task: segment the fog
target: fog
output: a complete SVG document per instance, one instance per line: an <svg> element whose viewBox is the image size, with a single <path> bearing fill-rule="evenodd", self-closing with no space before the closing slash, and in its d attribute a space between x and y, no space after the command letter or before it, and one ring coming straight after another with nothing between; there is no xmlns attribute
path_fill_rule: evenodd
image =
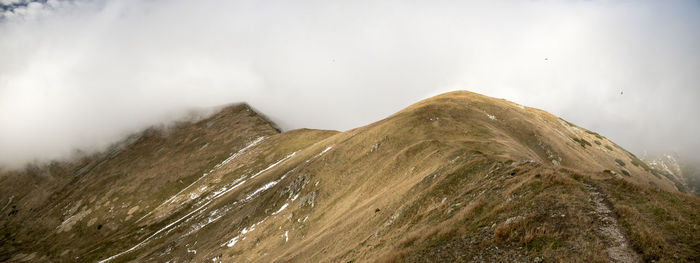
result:
<svg viewBox="0 0 700 263"><path fill-rule="evenodd" d="M695 114L700 113L700 1L435 1L203 1L161 0L50 1L0 0L0 166L15 168L32 161L43 161L68 157L77 149L94 152L148 126L172 122L194 108L204 109L234 102L246 102L270 117L284 129L309 128L344 130L374 122L423 98L452 90L467 90L546 110L567 120L600 133L635 153L674 151L686 156L698 156L700 127Z"/></svg>

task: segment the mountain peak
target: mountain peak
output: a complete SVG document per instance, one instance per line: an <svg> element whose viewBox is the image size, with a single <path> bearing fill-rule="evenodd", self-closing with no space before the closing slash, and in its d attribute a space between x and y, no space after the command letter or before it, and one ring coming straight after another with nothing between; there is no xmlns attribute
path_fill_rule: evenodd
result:
<svg viewBox="0 0 700 263"><path fill-rule="evenodd" d="M449 144L469 144L472 149L508 160L526 161L531 160L543 163L589 172L598 172L609 171L629 181L641 184L652 184L671 190L677 189L673 183L655 171L631 153L599 134L578 126L544 111L523 106L506 100L494 98L466 91L454 91L435 96L418 102L379 122L368 126L389 126L402 133L426 136L414 139L431 139L443 141Z"/></svg>

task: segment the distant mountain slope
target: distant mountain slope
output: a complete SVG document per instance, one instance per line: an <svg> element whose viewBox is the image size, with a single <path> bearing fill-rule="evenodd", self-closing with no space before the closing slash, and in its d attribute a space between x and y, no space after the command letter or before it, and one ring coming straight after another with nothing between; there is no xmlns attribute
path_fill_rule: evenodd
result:
<svg viewBox="0 0 700 263"><path fill-rule="evenodd" d="M134 142L124 144L116 154L107 153L73 164L55 164L48 168L3 176L2 202L9 200L2 219L4 239L0 248L0 261L201 262L363 262L367 261L396 262L473 261L500 262L562 261L571 262L635 262L640 261L697 262L700 258L700 199L679 192L673 182L606 138L539 110L461 90L441 95L419 102L377 123L343 132L302 129L280 133L246 106L232 107L209 119L179 127L167 135L151 130Z"/></svg>
<svg viewBox="0 0 700 263"><path fill-rule="evenodd" d="M691 193L696 195L700 195L700 171L698 171L698 167L700 167L697 163L687 158L682 158L677 154L663 154L661 155L657 155L645 156L644 160L648 163L650 167L673 182L679 191Z"/></svg>

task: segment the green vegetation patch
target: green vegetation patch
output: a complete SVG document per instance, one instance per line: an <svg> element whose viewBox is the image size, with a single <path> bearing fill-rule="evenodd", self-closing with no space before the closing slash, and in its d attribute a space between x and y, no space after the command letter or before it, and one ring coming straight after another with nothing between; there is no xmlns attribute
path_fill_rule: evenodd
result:
<svg viewBox="0 0 700 263"><path fill-rule="evenodd" d="M600 135L598 133L586 130L586 132L595 136L599 139L603 139L604 138Z"/></svg>
<svg viewBox="0 0 700 263"><path fill-rule="evenodd" d="M631 156L631 162L634 166L643 168L644 170L653 174L657 176L658 178L657 172L646 164L645 162L639 159L635 156Z"/></svg>
<svg viewBox="0 0 700 263"><path fill-rule="evenodd" d="M593 145L584 139L580 138L573 138L574 141L578 143L585 149L586 145L591 146Z"/></svg>
<svg viewBox="0 0 700 263"><path fill-rule="evenodd" d="M625 167L624 166L626 165L623 161L619 159L615 159L615 162L621 166Z"/></svg>
<svg viewBox="0 0 700 263"><path fill-rule="evenodd" d="M631 177L631 175L629 171L625 169L623 169L621 170L622 174L623 174L629 177Z"/></svg>
<svg viewBox="0 0 700 263"><path fill-rule="evenodd" d="M634 157L631 161L631 162L634 166L638 167L642 165L644 165L644 163L639 160L635 158Z"/></svg>
<svg viewBox="0 0 700 263"><path fill-rule="evenodd" d="M550 248L555 249L561 247L565 247L566 243L555 238L548 236L538 236L540 237L535 237L525 245L529 252L530 251L534 251L539 252L546 248Z"/></svg>

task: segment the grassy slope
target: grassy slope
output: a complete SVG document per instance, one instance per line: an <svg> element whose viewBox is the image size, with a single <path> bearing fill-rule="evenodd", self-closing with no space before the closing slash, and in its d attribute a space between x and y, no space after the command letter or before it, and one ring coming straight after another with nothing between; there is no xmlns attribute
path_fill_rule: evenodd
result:
<svg viewBox="0 0 700 263"><path fill-rule="evenodd" d="M38 250L42 252L35 258L41 258L42 254L53 255L54 259L79 256L91 250L98 241L111 240L132 229L129 223L146 213L147 209L164 200L195 179L212 166L224 159L233 151L241 147L252 138L278 133L266 120L259 116L246 105L235 105L227 108L215 115L195 123L181 123L166 130L150 129L114 146L104 153L94 155L69 163L54 163L47 167L34 168L27 171L1 175L2 201L13 197L12 203L20 212L1 219L3 239L0 248L0 261L20 252ZM72 226L70 218L75 215L80 223ZM128 211L138 206L130 217Z"/></svg>
<svg viewBox="0 0 700 263"><path fill-rule="evenodd" d="M632 245L644 258L672 262L698 260L698 243L693 237L699 236L698 199L675 191L672 182L644 169L631 154L603 137L538 110L468 92L453 92L422 101L381 121L342 133L303 129L270 136L229 163L216 169L174 198L175 204L158 205L230 153L213 159L190 177L184 176L187 184L166 185L161 182L140 181L138 186L164 190L133 197L146 203L134 218L148 215L136 225L132 219L91 246L79 245L66 255L79 255L85 260L103 259L133 246L171 222L183 218L182 222L162 233L132 252L119 257L114 261L161 262L170 260L199 262L207 260L267 262L280 261L304 262L425 261L531 261L537 256L549 261L606 262L608 256L601 252L612 243L597 231L601 224L590 200L591 192L585 185L597 186L614 209ZM61 234L67 242L91 233L87 216L76 223L74 230ZM67 259L59 254L70 245L60 243L46 253L51 259ZM95 189L76 193L65 200L89 199L89 193L106 190ZM111 194L122 193L124 182L99 181L103 185L123 187ZM234 189L218 197L220 189L231 189L235 183L241 183ZM225 245L235 237L237 242L231 248ZM123 219L129 206L119 211ZM229 121L229 129L241 126ZM233 148L240 149L246 143L240 142ZM182 149L183 157L193 149ZM25 247L22 252L28 255L32 250ZM161 166L144 175L158 172Z"/></svg>
<svg viewBox="0 0 700 263"><path fill-rule="evenodd" d="M645 261L678 262L696 262L700 261L700 216L698 210L700 206L700 199L690 194L663 191L654 187L635 185L625 181L608 179L599 183L607 192L635 248L642 253Z"/></svg>
<svg viewBox="0 0 700 263"><path fill-rule="evenodd" d="M248 241L241 241L231 249L216 249L201 257L221 256L223 260L254 261L362 261L379 259L418 261L468 259L520 261L541 257L551 260L607 261L607 255L599 252L612 243L596 231L601 224L595 215L584 183L605 187L606 179L642 187L672 190L671 184L640 168L629 167L632 176L619 178L602 170L620 170L616 158L630 163L634 157L600 136L567 123L568 128L557 118L536 110L519 111L517 105L467 93L457 93L439 97L415 105L380 122L335 135L318 143L335 147L327 155L297 171L292 168L304 158L290 162L286 169L280 168L273 177L292 171L291 178L296 175L320 184L301 192L302 197L314 192L318 193L314 208L300 207L284 195L254 205L258 207L278 207L286 201L293 205L282 215L266 219L261 231L248 234ZM697 220L691 217L692 209L678 215L688 218L679 226L696 235ZM616 148L582 146L571 138L576 135L583 140L599 140ZM632 233L631 240L644 257L668 258L668 254L651 257L633 235L637 229L626 229ZM685 249L682 258L692 260L698 251ZM561 162L566 168L551 164L552 156L561 156ZM488 114L495 114L497 120L522 120L512 122L491 120ZM286 232L291 242L281 242L281 236ZM232 232L245 228L246 224L240 224ZM269 214L256 216L260 220L268 218ZM693 246L692 242L684 242L680 246ZM553 133L559 134L558 140L551 138ZM660 223L655 218L650 223Z"/></svg>

